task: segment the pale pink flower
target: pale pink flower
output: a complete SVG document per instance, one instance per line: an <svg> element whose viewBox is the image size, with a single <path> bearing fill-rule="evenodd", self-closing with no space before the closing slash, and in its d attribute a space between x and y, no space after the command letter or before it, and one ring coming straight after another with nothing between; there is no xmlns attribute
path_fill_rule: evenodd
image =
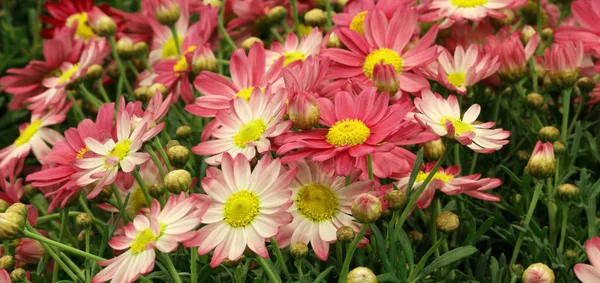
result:
<svg viewBox="0 0 600 283"><path fill-rule="evenodd" d="M169 27L160 24L155 17L156 8L163 2L169 2L179 5L180 9L180 16L178 20L174 25L177 32L179 45L180 47L190 31L189 26L190 13L188 0L177 0L171 1L154 0L150 1L142 1L142 11L148 18L147 20L153 32L152 41L150 47L150 51L148 61L149 64L153 65L161 59L177 59L178 55L177 45Z"/></svg>
<svg viewBox="0 0 600 283"><path fill-rule="evenodd" d="M467 20L479 22L487 17L500 18L506 17L506 15L499 10L521 6L525 4L527 0L448 0L432 0L428 6L428 11L419 18L423 21L431 22L443 19L444 21L440 24L440 28L447 28L458 22L463 22Z"/></svg>
<svg viewBox="0 0 600 283"><path fill-rule="evenodd" d="M342 12L337 14L332 18L336 26L349 28L362 35L364 35L364 23L366 15L370 12L377 10L383 11L385 15L388 19L391 19L394 13L400 9L406 9L410 1L401 0L381 0L377 1L373 0L366 0L362 1L351 1L346 4Z"/></svg>
<svg viewBox="0 0 600 283"><path fill-rule="evenodd" d="M38 264L40 260L45 254L46 252L41 243L37 241L27 238L21 238L19 244L15 250L15 259L18 263L18 266L22 266L28 264ZM48 233L40 231L45 237L48 237Z"/></svg>
<svg viewBox="0 0 600 283"><path fill-rule="evenodd" d="M585 247L588 259L591 264L586 264L580 263L575 265L574 270L575 274L579 280L585 283L593 283L600 282L600 237L596 236L585 242Z"/></svg>
<svg viewBox="0 0 600 283"><path fill-rule="evenodd" d="M563 22L554 33L554 38L557 42L562 43L570 41L579 41L583 44L585 51L590 53L597 58L600 58L600 31L598 28L598 24L600 21L600 1L580 0L572 2L571 7L572 15L579 25L567 25ZM596 64L596 72L600 72L600 64Z"/></svg>
<svg viewBox="0 0 600 283"><path fill-rule="evenodd" d="M545 50L543 58L541 61L543 67L552 81L554 83L561 86L568 87L572 86L579 74L584 61L584 53L583 44L579 41L575 42L558 43L554 44L549 48Z"/></svg>
<svg viewBox="0 0 600 283"><path fill-rule="evenodd" d="M317 28L313 28L309 35L302 38L301 42L298 42L298 38L295 33L289 33L284 44L277 42L272 43L270 50L266 50L265 55L267 69L277 62L280 57L284 57L283 68L294 62L303 61L310 56L319 55L321 43L323 37L322 33Z"/></svg>
<svg viewBox="0 0 600 283"><path fill-rule="evenodd" d="M546 265L542 263L534 263L529 266L523 273L522 278L523 283L555 283L555 276L553 271Z"/></svg>

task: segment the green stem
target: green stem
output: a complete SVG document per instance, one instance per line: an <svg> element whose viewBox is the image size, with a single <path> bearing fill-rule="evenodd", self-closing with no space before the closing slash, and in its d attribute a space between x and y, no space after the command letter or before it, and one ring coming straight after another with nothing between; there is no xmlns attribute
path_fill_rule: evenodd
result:
<svg viewBox="0 0 600 283"><path fill-rule="evenodd" d="M143 180L136 167L132 172L132 174L136 180L140 187L147 203L147 204L149 208L152 204L152 199L149 194L148 189Z"/></svg>
<svg viewBox="0 0 600 283"><path fill-rule="evenodd" d="M407 281L408 282L413 282L416 277L418 274L424 267L429 257L438 249L442 242L446 241L448 234L443 234L441 238L432 246L420 260L413 270L411 272Z"/></svg>
<svg viewBox="0 0 600 283"><path fill-rule="evenodd" d="M79 122L85 119L85 116L80 106L74 98L68 91L67 94L67 95L69 99L73 101L72 107L76 120Z"/></svg>
<svg viewBox="0 0 600 283"><path fill-rule="evenodd" d="M372 156L373 155L369 154L367 156L367 167L369 180L373 180L374 179L373 170L373 165Z"/></svg>
<svg viewBox="0 0 600 283"><path fill-rule="evenodd" d="M437 233L436 220L441 211L441 202L439 198L435 198L434 202L435 202L432 208L432 211L429 224L430 224L431 237L431 243L434 247L438 240L437 237ZM440 257L439 249L435 249L434 252L436 258Z"/></svg>
<svg viewBox="0 0 600 283"><path fill-rule="evenodd" d="M41 242L42 246L55 261L67 274L74 282L78 282L78 277L73 272L64 262L56 253L53 249L46 244L42 243ZM55 272L52 274L57 274L59 272ZM53 281L54 279L54 275L53 276Z"/></svg>
<svg viewBox="0 0 600 283"><path fill-rule="evenodd" d="M291 274L290 273L285 263L285 261L282 254L280 249L275 239L276 238L271 237L270 239L276 256L280 266L285 275L288 280L292 280Z"/></svg>
<svg viewBox="0 0 600 283"><path fill-rule="evenodd" d="M217 59L217 62L220 64L229 66L230 65L230 61L225 59Z"/></svg>
<svg viewBox="0 0 600 283"><path fill-rule="evenodd" d="M3 243L4 250L3 251L4 255L10 255L10 241L8 240L4 240Z"/></svg>
<svg viewBox="0 0 600 283"><path fill-rule="evenodd" d="M146 144L144 147L145 151L150 155L151 159L154 163L158 169L158 170L162 180L165 176L165 172L163 166L155 152L149 144Z"/></svg>
<svg viewBox="0 0 600 283"><path fill-rule="evenodd" d="M553 194L554 188L550 178L548 178L546 184L545 191L547 199L547 204L549 223L549 227L550 243L554 246L556 243L557 233L556 220L557 210L557 206L554 201Z"/></svg>
<svg viewBox="0 0 600 283"><path fill-rule="evenodd" d="M460 158L460 148L461 144L457 143L454 146L454 160L456 165L458 165L462 170L462 166Z"/></svg>
<svg viewBox="0 0 600 283"><path fill-rule="evenodd" d="M42 224L49 221L55 220L61 217L61 213L55 213L50 215L40 216L37 220L37 224ZM75 217L80 214L85 213L91 214L87 212L71 211L68 212L69 217ZM107 224L105 222L96 218L92 216L92 220L94 224L103 225Z"/></svg>
<svg viewBox="0 0 600 283"><path fill-rule="evenodd" d="M197 282L197 265L198 251L197 253L198 248L196 247L192 247L191 250L191 282Z"/></svg>
<svg viewBox="0 0 600 283"><path fill-rule="evenodd" d="M112 53L118 68L119 72L119 74L126 89L131 98L133 97L133 91L131 86L126 76L126 70L117 52L115 39L114 35L109 37L108 36L108 41L111 47ZM117 93L116 103L117 107L120 102L121 91Z"/></svg>
<svg viewBox="0 0 600 283"><path fill-rule="evenodd" d="M574 116L568 128L568 134L569 134L574 130L577 120L579 117L583 109L585 102L584 96L582 95L580 95L581 98L578 105Z"/></svg>
<svg viewBox="0 0 600 283"><path fill-rule="evenodd" d="M66 264L81 280L85 280L86 276L85 275L80 269L66 254L62 253L58 253L59 257L61 257Z"/></svg>
<svg viewBox="0 0 600 283"><path fill-rule="evenodd" d="M567 224L569 209L569 203L563 203L561 210L562 210L561 229L561 234L558 247L558 253L562 253L564 249L564 244L566 237L567 231Z"/></svg>
<svg viewBox="0 0 600 283"><path fill-rule="evenodd" d="M81 93L86 100L92 104L95 108L99 109L102 105L103 103L97 98L96 98L94 94L90 93L88 89L86 88L84 84L79 84L80 93Z"/></svg>
<svg viewBox="0 0 600 283"><path fill-rule="evenodd" d="M29 231L34 228L30 228L24 231L24 236L31 239L35 240L41 243L50 245L59 248L63 251L69 252L95 261L104 261L105 259L101 257L91 254L69 246L53 240L47 238L36 233Z"/></svg>
<svg viewBox="0 0 600 283"><path fill-rule="evenodd" d="M88 228L86 228L85 242L85 251L86 253L90 253L90 236L91 230L88 226ZM86 277L91 283L91 273L89 269L88 267L87 269L87 263L86 265ZM86 257L85 261L87 262L88 259Z"/></svg>
<svg viewBox="0 0 600 283"><path fill-rule="evenodd" d="M362 224L361 228L359 232L354 239L350 244L348 247L345 259L340 273L339 282L341 283L345 283L347 279L350 264L357 246L360 240L362 240L364 234L368 226L367 224Z"/></svg>
<svg viewBox="0 0 600 283"><path fill-rule="evenodd" d="M159 137L155 138L155 146L154 144L155 149L159 152L159 154L163 160L167 168L168 173L169 172L173 170L171 164L165 151L164 148L161 143Z"/></svg>
<svg viewBox="0 0 600 283"><path fill-rule="evenodd" d="M236 44L234 42L229 35L224 25L224 5L221 5L220 12L219 10L218 29L219 31L224 38L228 45L235 51L237 48Z"/></svg>
<svg viewBox="0 0 600 283"><path fill-rule="evenodd" d="M568 129L569 115L570 102L571 98L572 88L568 88L563 91L563 112L561 132L561 139L565 144L566 145L567 144L566 140L567 140Z"/></svg>
<svg viewBox="0 0 600 283"><path fill-rule="evenodd" d="M63 242L64 234L66 229L68 218L68 207L65 207L61 212L61 224L59 234L59 242ZM58 279L58 267L60 266L55 265L53 271L52 282L56 282ZM58 249L58 253L60 254L61 253L60 249Z"/></svg>
<svg viewBox="0 0 600 283"><path fill-rule="evenodd" d="M472 158L472 160L469 170L469 175L474 173L475 168L478 157L479 154L476 152L475 152Z"/></svg>
<svg viewBox="0 0 600 283"><path fill-rule="evenodd" d="M121 197L120 192L116 186L114 182L113 184L110 185L112 190L113 194L114 195L117 202L118 208L119 210L123 211L126 209L122 206L124 205L122 200Z"/></svg>
<svg viewBox="0 0 600 283"><path fill-rule="evenodd" d="M270 29L271 33L274 37L278 41L282 43L286 42L285 41L278 32L276 28L277 27L273 27Z"/></svg>
<svg viewBox="0 0 600 283"><path fill-rule="evenodd" d="M165 264L175 283L182 283L182 282L176 269L171 259L168 254L160 253L158 253L159 256L163 262Z"/></svg>
<svg viewBox="0 0 600 283"><path fill-rule="evenodd" d="M134 74L136 78L139 76L139 72L135 66L132 61L128 61L127 63L129 68Z"/></svg>
<svg viewBox="0 0 600 283"><path fill-rule="evenodd" d="M338 267L339 268L340 268L342 263L343 263L343 250L342 243L338 241L338 242L335 243L336 249L336 260Z"/></svg>
<svg viewBox="0 0 600 283"><path fill-rule="evenodd" d="M293 25L293 29L298 37L299 38L303 37L302 36L299 30L300 23L299 21L297 9L297 0L290 0L291 14L294 26Z"/></svg>
<svg viewBox="0 0 600 283"><path fill-rule="evenodd" d="M303 262L299 260L295 260L295 262L294 263L298 271L299 277L302 278L303 276L302 263Z"/></svg>
<svg viewBox="0 0 600 283"><path fill-rule="evenodd" d="M175 25L170 25L169 27L172 34L172 35L175 45L177 52L178 58L181 57L181 48L178 36L177 31L175 27Z"/></svg>
<svg viewBox="0 0 600 283"><path fill-rule="evenodd" d="M100 92L102 97L103 97L105 103L110 103L111 101L107 94L106 90L103 85L101 79L96 81L96 85Z"/></svg>
<svg viewBox="0 0 600 283"><path fill-rule="evenodd" d="M326 28L328 30L330 30L332 26L332 10L331 1L329 0L325 0L326 14L327 15Z"/></svg>
<svg viewBox="0 0 600 283"><path fill-rule="evenodd" d="M273 271L266 262L261 256L257 255L255 258L255 259L261 266L265 271L265 272L270 279L271 282L281 283L281 279L275 275L275 274Z"/></svg>

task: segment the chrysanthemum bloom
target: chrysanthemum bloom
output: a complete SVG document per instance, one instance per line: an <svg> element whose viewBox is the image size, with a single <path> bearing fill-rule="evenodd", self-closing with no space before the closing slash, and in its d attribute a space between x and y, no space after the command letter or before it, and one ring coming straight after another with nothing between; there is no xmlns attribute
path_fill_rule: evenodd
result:
<svg viewBox="0 0 600 283"><path fill-rule="evenodd" d="M416 204L421 210L429 206L435 195L437 189L448 195L466 194L471 197L487 201L495 202L499 202L501 198L484 192L496 188L502 184L501 180L497 178L486 178L480 179L481 174L473 174L465 176L458 176L461 169L457 166L450 166L445 169L441 167L435 173L423 192L419 197ZM418 188L432 172L431 171L437 162L430 162L425 164L419 172L416 178L412 189ZM410 172L397 180L396 184L400 191L406 191L410 176Z"/></svg>
<svg viewBox="0 0 600 283"><path fill-rule="evenodd" d="M168 111L172 101L170 93L165 99L158 89L148 103L145 110L142 107L142 103L138 101L125 103L123 96L120 105L120 111L125 111L129 115L132 127L132 131L144 120L148 120L148 127L142 137L142 141L146 141L156 136L164 128L165 124L164 122L159 123L161 119L165 116Z"/></svg>
<svg viewBox="0 0 600 283"><path fill-rule="evenodd" d="M472 44L476 44L481 45L486 42L488 36L495 33L495 29L489 21L482 21L473 26L468 22L463 22L454 24L453 26L446 30L446 32L449 32L449 35L442 37L444 47L453 53L457 46L468 46Z"/></svg>
<svg viewBox="0 0 600 283"><path fill-rule="evenodd" d="M554 44L549 48L545 50L543 59L541 62L548 75L553 83L562 87L572 87L579 75L580 69L584 60L584 54L583 43L579 42L574 42L558 43Z"/></svg>
<svg viewBox="0 0 600 283"><path fill-rule="evenodd" d="M367 0L363 1L352 1L345 5L344 9L341 13L337 13L333 18L334 25L341 27L347 27L364 36L364 24L366 15L370 12L372 12L377 9L383 11L387 18L390 19L397 10L408 8L406 7L398 7L402 5L406 5L408 1L388 0L382 0L378 1L372 0Z"/></svg>
<svg viewBox="0 0 600 283"><path fill-rule="evenodd" d="M187 111L195 115L205 117L214 117L218 111L229 109L234 98L239 97L249 100L254 88L257 87L263 90L270 84L273 91L275 92L282 86L281 73L284 58L282 57L266 71L266 60L264 47L259 44L254 44L251 48L247 57L243 49L239 49L233 53L230 63L230 69L232 81L220 75L210 72L204 71L199 74L194 81L194 87L204 95L197 97L194 104L190 104L185 107Z"/></svg>
<svg viewBox="0 0 600 283"><path fill-rule="evenodd" d="M456 48L453 55L443 47L439 47L441 52L437 60L423 69L428 76L440 83L450 90L455 90L460 94L466 94L468 88L474 85L480 81L494 74L500 65L497 55L487 54L479 51L479 46L473 44L465 51L461 45Z"/></svg>
<svg viewBox="0 0 600 283"><path fill-rule="evenodd" d="M271 93L268 86L264 94L259 88L255 88L248 102L240 96L232 101L232 108L230 112L221 112L216 116L217 123L222 125L211 133L215 139L203 142L192 148L192 152L201 155L213 155L204 160L209 164L214 165L218 165L221 161L223 154L227 153L234 157L241 153L248 161L255 157L256 153L265 153L271 149L269 138L276 137L291 128L291 121L283 121L283 117L286 109L285 100L285 94L282 90L274 94Z"/></svg>
<svg viewBox="0 0 600 283"><path fill-rule="evenodd" d="M137 151L142 147L143 143L142 137L148 126L148 117L145 117L132 132L130 117L124 110L117 113L116 134L117 140L109 139L104 142L99 141L93 138L86 138L85 143L89 150L98 155L92 157L77 159L73 164L81 170L73 176L76 180L76 184L81 187L97 182L93 189L87 196L90 199L96 196L102 189L105 186L112 183L116 178L119 169L127 173L133 171L136 165L140 165L149 159L148 153Z"/></svg>
<svg viewBox="0 0 600 283"><path fill-rule="evenodd" d="M231 3L231 8L236 17L227 23L227 30L231 36L239 42L240 41L254 35L262 35L267 34L272 21L269 17L270 11L284 1L262 0L231 0L224 3ZM303 3L298 3L298 9ZM279 24L279 20L278 22L274 24Z"/></svg>
<svg viewBox="0 0 600 283"><path fill-rule="evenodd" d="M328 57L335 63L330 68L331 77L343 79L348 78L354 78L366 83L372 82L376 65L380 63L393 66L395 72L399 79L400 90L412 93L416 93L430 86L426 79L414 73L412 69L424 66L434 60L438 53L436 47L430 47L434 40L437 32L437 27L432 28L418 43L411 48L406 48L417 24L417 12L413 9L402 9L394 14L389 22L382 10L376 10L366 15L364 26L364 37L350 29L343 28L337 33L340 39L349 50L331 48L323 51L322 55Z"/></svg>
<svg viewBox="0 0 600 283"><path fill-rule="evenodd" d="M15 95L8 106L9 110L14 110L23 107L28 99L45 91L46 87L42 84L46 77L53 76L62 71L60 68L64 62L75 64L79 59L84 46L82 40L74 40L73 35L75 29L66 29L56 34L55 39L45 40L43 50L44 61L32 60L25 68L12 68L6 70L6 75L0 78L0 87L3 91Z"/></svg>
<svg viewBox="0 0 600 283"><path fill-rule="evenodd" d="M109 260L98 262L98 265L108 266L93 277L92 282L103 282L111 280L118 282L134 282L140 274L146 274L154 268L155 258L155 248L164 253L169 253L175 250L179 244L193 237L195 233L193 229L199 225L204 214L209 205L209 200L195 196L185 197L185 193L171 196L162 210L158 201L154 200L152 206L150 215L146 216L141 214L135 217L134 221L125 226L125 235L114 237L109 241L109 245L116 250L127 250L117 257Z"/></svg>
<svg viewBox="0 0 600 283"><path fill-rule="evenodd" d="M506 15L499 10L510 8L514 8L525 4L527 0L433 0L429 5L429 9L427 13L421 16L420 20L428 22L433 22L441 19L445 20L440 24L440 28L446 28L451 26L457 22L462 22L467 20L474 21L481 21L487 17L500 18L506 17Z"/></svg>
<svg viewBox="0 0 600 283"><path fill-rule="evenodd" d="M592 53L595 57L600 58L600 31L597 27L600 20L600 2L596 1L582 0L577 0L571 4L571 11L574 18L579 24L580 26L563 24L554 32L554 39L558 42L562 43L570 41L581 41L586 52ZM596 71L600 73L600 64L596 64Z"/></svg>
<svg viewBox="0 0 600 283"><path fill-rule="evenodd" d="M71 27L75 26L76 30L75 37L87 40L93 37L94 33L88 23L88 13L92 11L95 7L93 1L89 0L61 0L58 2L48 2L44 3L44 7L50 16L40 15L40 20L50 25L49 27L41 31L40 35L45 38L53 38L55 34L56 29L64 26ZM98 7L105 13L111 15L112 8L107 4L103 4Z"/></svg>
<svg viewBox="0 0 600 283"><path fill-rule="evenodd" d="M436 93L435 94L430 91L424 91L422 97L415 99L415 106L421 113L415 114L415 118L426 126L431 128L432 131L440 136L445 136L455 139L462 144L467 146L473 150L480 153L490 153L500 149L509 142L510 132L502 129L489 129L495 125L495 122L490 122L479 124L474 123L479 114L481 109L478 104L472 105L464 114L461 119L460 107L457 98L452 94L447 100Z"/></svg>
<svg viewBox="0 0 600 283"><path fill-rule="evenodd" d="M548 266L542 263L536 263L531 265L523 272L522 279L523 283L554 283L555 278L554 273Z"/></svg>
<svg viewBox="0 0 600 283"><path fill-rule="evenodd" d="M303 61L308 57L314 55L318 55L320 48L323 35L317 28L313 28L310 34L302 39L300 43L298 41L298 37L293 33L289 33L284 44L275 41L271 46L271 49L266 51L266 65L268 69L281 57L285 57L283 65L285 67L289 64L298 61Z"/></svg>
<svg viewBox="0 0 600 283"><path fill-rule="evenodd" d="M292 199L295 203L286 211L292 214L293 222L282 227L279 233L275 238L280 246L285 247L296 242L310 243L318 258L326 262L329 252L329 244L336 241L336 231L343 226L352 227L357 234L360 227L351 215L352 200L359 194L368 192L372 186L372 181L355 181L349 185L345 186L345 176L335 176L333 170L328 170L315 162L300 159L289 164L289 168L297 168L296 178L291 182L290 187L293 192Z"/></svg>
<svg viewBox="0 0 600 283"><path fill-rule="evenodd" d="M142 11L148 18L148 24L151 26L153 33L148 62L152 65L162 59L178 59L178 54L177 45L169 27L164 25L160 24L156 18L156 12L153 5L151 5L160 1L142 1ZM189 29L189 20L190 14L188 2L187 0L178 0L180 11L180 16L174 26L177 33L178 45L181 46L184 40L188 35Z"/></svg>
<svg viewBox="0 0 600 283"><path fill-rule="evenodd" d="M198 230L196 237L184 244L188 246L198 246L198 252L201 256L215 249L210 264L212 268L218 266L225 258L234 261L241 257L246 247L262 257L268 257L268 252L265 246L265 239L275 236L278 232L280 226L290 223L293 217L285 211L293 204L290 199L292 192L288 187L295 175L297 170L293 169L282 174L283 168L279 159L272 160L269 155L264 155L252 171L249 162L243 155L232 159L229 154L224 154L220 170L215 167L208 167L207 176L202 181L202 187L213 202L201 221L207 225Z"/></svg>
<svg viewBox="0 0 600 283"><path fill-rule="evenodd" d="M21 238L19 244L15 250L15 259L20 267L26 264L38 264L40 260L45 254L46 252L40 242L31 239L25 238ZM44 236L48 237L48 233L44 231L40 231Z"/></svg>
<svg viewBox="0 0 600 283"><path fill-rule="evenodd" d="M533 176L541 179L550 177L550 176L554 175L556 169L554 152L553 148L552 143L548 142L543 143L540 141L538 141L535 146L527 165L525 168L526 172Z"/></svg>
<svg viewBox="0 0 600 283"><path fill-rule="evenodd" d="M32 151L40 163L44 164L44 158L51 150L48 144L52 145L65 139L59 132L47 127L49 126L59 124L66 119L66 113L69 109L72 103L68 103L50 110L46 113L33 113L31 117L30 123L24 123L19 128L20 135L12 144L0 150L0 169L4 172L13 172L17 163L21 162Z"/></svg>
<svg viewBox="0 0 600 283"><path fill-rule="evenodd" d="M276 152L281 155L286 154L283 158L284 163L310 156L312 161L321 162L329 160L334 163L336 174L346 176L355 168L360 159L364 159L369 154L391 151L396 145L387 142L391 136L397 132L403 124L399 123L410 109L407 104L400 105L396 104L389 106L389 96L377 94L376 88L367 88L356 97L347 92L339 92L335 97L335 103L326 98L319 98L318 102L321 111L320 124L326 127L295 133L291 133L276 139L277 143L282 145Z"/></svg>
<svg viewBox="0 0 600 283"><path fill-rule="evenodd" d="M523 44L518 33L514 32L507 34L509 32L505 29L501 29L496 36L489 36L485 46L487 52L497 55L499 58L500 65L497 72L501 79L513 82L520 80L524 77L527 71L527 65L528 61L534 54L539 42L539 34L534 34L524 47Z"/></svg>
<svg viewBox="0 0 600 283"><path fill-rule="evenodd" d="M586 264L580 263L575 265L574 270L575 274L579 280L585 283L591 283L600 282L600 237L596 236L585 242L585 247L587 256L591 264Z"/></svg>

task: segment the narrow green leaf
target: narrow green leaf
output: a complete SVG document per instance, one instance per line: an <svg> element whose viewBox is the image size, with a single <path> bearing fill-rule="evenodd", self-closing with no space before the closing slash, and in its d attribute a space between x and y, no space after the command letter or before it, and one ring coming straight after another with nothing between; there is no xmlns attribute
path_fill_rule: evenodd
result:
<svg viewBox="0 0 600 283"><path fill-rule="evenodd" d="M418 281L428 275L434 271L471 255L476 252L477 252L477 248L470 246L466 246L464 247L460 247L450 251L442 255L436 259L423 269L416 277L415 281Z"/></svg>

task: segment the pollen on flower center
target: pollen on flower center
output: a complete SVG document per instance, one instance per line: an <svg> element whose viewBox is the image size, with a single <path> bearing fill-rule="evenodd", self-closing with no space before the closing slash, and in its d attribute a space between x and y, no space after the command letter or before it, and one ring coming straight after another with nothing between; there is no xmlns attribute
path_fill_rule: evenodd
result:
<svg viewBox="0 0 600 283"><path fill-rule="evenodd" d="M174 66L173 69L175 72L179 72L186 71L188 68L188 64L187 60L185 56L181 56L181 57Z"/></svg>
<svg viewBox="0 0 600 283"><path fill-rule="evenodd" d="M17 147L27 143L37 132L41 126L41 120L35 120L35 121L25 128L25 129L21 134L15 141L14 143Z"/></svg>
<svg viewBox="0 0 600 283"><path fill-rule="evenodd" d="M140 253L146 250L146 246L151 243L155 241L156 241L157 237L153 234L150 228L146 228L136 235L135 236L134 240L131 242L130 247L131 250L133 255L139 254Z"/></svg>
<svg viewBox="0 0 600 283"><path fill-rule="evenodd" d="M367 12L368 11L361 11L353 18L349 26L350 29L353 30L362 35L364 35L364 22Z"/></svg>
<svg viewBox="0 0 600 283"><path fill-rule="evenodd" d="M233 138L234 144L241 148L247 148L247 143L259 140L261 136L266 130L266 126L264 120L259 118L242 126L238 133Z"/></svg>
<svg viewBox="0 0 600 283"><path fill-rule="evenodd" d="M466 79L466 73L462 72L456 72L454 73L448 74L447 78L449 82L453 85L457 87L463 87Z"/></svg>
<svg viewBox="0 0 600 283"><path fill-rule="evenodd" d="M174 37L170 37L167 41L163 46L161 55L162 59L166 59L170 58L177 57L178 53L177 47L175 43ZM178 36L179 46L181 46L183 42L183 38Z"/></svg>
<svg viewBox="0 0 600 283"><path fill-rule="evenodd" d="M78 153L76 157L78 159L84 158L82 157L89 151L89 147L87 146L84 147L78 150Z"/></svg>
<svg viewBox="0 0 600 283"><path fill-rule="evenodd" d="M450 3L454 6L461 8L473 8L477 7L482 6L488 2L488 0L450 0Z"/></svg>
<svg viewBox="0 0 600 283"><path fill-rule="evenodd" d="M464 122L460 119L458 119L450 117L445 116L440 119L440 123L443 127L444 125L447 120L451 122L455 129L455 135L458 136L465 132L473 131L473 127L469 124Z"/></svg>
<svg viewBox="0 0 600 283"><path fill-rule="evenodd" d="M307 58L306 57L302 52L296 51L289 51L291 52L287 52L283 53L284 58L284 63L283 65L284 67L293 62L299 60L303 61Z"/></svg>
<svg viewBox="0 0 600 283"><path fill-rule="evenodd" d="M314 222L320 222L330 220L338 213L339 203L337 195L332 191L330 187L320 184L309 184L301 187L297 195L295 202L299 212L301 214Z"/></svg>
<svg viewBox="0 0 600 283"><path fill-rule="evenodd" d="M433 181L435 179L443 181L445 183L454 178L454 175L444 173L440 172L436 172L432 178ZM422 182L429 176L430 172L425 173L427 172L420 171L417 176L415 182Z"/></svg>
<svg viewBox="0 0 600 283"><path fill-rule="evenodd" d="M403 61L401 56L396 52L390 49L386 48L381 48L370 53L365 59L363 67L363 72L368 78L372 78L374 68L378 63L388 64L393 66L397 74L401 73L403 66Z"/></svg>
<svg viewBox="0 0 600 283"><path fill-rule="evenodd" d="M254 87L250 87L240 90L236 95L236 97L241 97L245 99L247 101L249 101L250 98L254 89ZM260 88L261 92L265 93L263 88Z"/></svg>
<svg viewBox="0 0 600 283"><path fill-rule="evenodd" d="M119 162L120 161L125 158L128 154L130 149L131 141L129 140L125 140L116 144L116 145L113 150L109 153L109 156L113 156L118 158Z"/></svg>
<svg viewBox="0 0 600 283"><path fill-rule="evenodd" d="M63 83L70 79L73 74L78 70L78 64L79 63L75 64L62 74L57 81L58 84Z"/></svg>
<svg viewBox="0 0 600 283"><path fill-rule="evenodd" d="M258 215L260 206L260 202L258 196L252 192L245 190L244 190L231 194L227 199L223 207L224 221L230 226L236 228L244 227L250 224Z"/></svg>
<svg viewBox="0 0 600 283"><path fill-rule="evenodd" d="M77 27L75 33L75 35L82 38L86 40L90 39L94 34L93 30L92 30L88 24L88 14L84 12L80 13L74 14L69 17L66 22L66 26L71 27L75 23L73 22L77 21Z"/></svg>
<svg viewBox="0 0 600 283"><path fill-rule="evenodd" d="M326 136L326 141L331 144L337 146L335 147L350 145L348 146L353 146L363 144L367 139L370 135L370 129L361 121L357 119L351 119L347 118L336 122L329 130Z"/></svg>

